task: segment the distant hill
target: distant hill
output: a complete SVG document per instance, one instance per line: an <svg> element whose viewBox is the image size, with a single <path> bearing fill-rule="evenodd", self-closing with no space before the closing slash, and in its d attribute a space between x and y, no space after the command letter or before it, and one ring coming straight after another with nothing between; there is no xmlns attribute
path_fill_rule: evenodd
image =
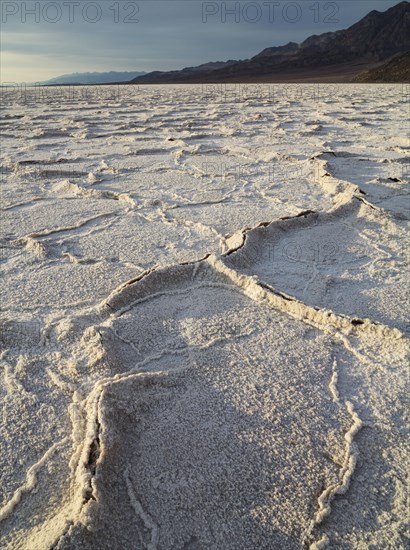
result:
<svg viewBox="0 0 410 550"><path fill-rule="evenodd" d="M203 82L207 83L230 82L249 82L262 81L269 82L292 81L352 81L359 74L372 69L396 55L410 50L410 5L408 1L403 1L383 12L373 10L359 21L347 29L311 36L301 43L290 42L286 45L267 48L248 60L211 63L183 69L179 71L163 72L158 71L133 79L137 83L188 83Z"/></svg>
<svg viewBox="0 0 410 550"><path fill-rule="evenodd" d="M132 72L121 72L112 71L108 72L95 72L75 73L62 75L40 83L44 85L71 84L100 84L118 82L125 82L147 73L141 72L136 71Z"/></svg>
<svg viewBox="0 0 410 550"><path fill-rule="evenodd" d="M410 82L410 51L408 51L403 54L400 54L387 62L373 69L364 72L355 77L354 81L361 82Z"/></svg>
<svg viewBox="0 0 410 550"><path fill-rule="evenodd" d="M147 78L147 82L153 81L157 81L159 82L171 80L180 81L185 81L194 78L201 78L201 75L206 75L213 71L223 69L238 63L238 61L232 60L224 62L220 61L214 62L210 62L193 67L187 67L181 70L169 71L165 72L161 71L156 71L146 74ZM133 78L134 83L136 81L143 83L142 77Z"/></svg>

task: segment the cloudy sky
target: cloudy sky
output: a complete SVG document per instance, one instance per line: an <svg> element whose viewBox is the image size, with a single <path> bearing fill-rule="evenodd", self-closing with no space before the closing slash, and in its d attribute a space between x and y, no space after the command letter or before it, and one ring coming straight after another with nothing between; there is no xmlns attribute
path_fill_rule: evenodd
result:
<svg viewBox="0 0 410 550"><path fill-rule="evenodd" d="M67 73L93 71L144 71L177 69L209 61L249 58L268 46L281 45L289 41L299 42L311 35L348 27L373 9L383 11L396 4L399 0L344 0L332 1L302 0L295 2L262 0L258 2L246 1L160 0L100 0L96 1L78 0L11 1L1 0L2 33L1 38L1 82L36 82Z"/></svg>

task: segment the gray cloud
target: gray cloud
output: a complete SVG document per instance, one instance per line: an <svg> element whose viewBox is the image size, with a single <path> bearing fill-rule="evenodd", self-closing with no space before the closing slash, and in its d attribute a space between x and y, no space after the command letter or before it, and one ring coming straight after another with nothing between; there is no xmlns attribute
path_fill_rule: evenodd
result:
<svg viewBox="0 0 410 550"><path fill-rule="evenodd" d="M302 0L295 2L276 1L273 21L266 2L205 2L194 0L107 1L101 0L95 2L62 0L54 1L2 1L2 26L3 80L7 80L7 73L12 66L14 78L21 73L20 81L27 80L28 73L36 73L38 80L77 70L169 70L213 60L242 59L250 57L266 47L283 44L289 41L301 41L308 36L347 27L355 22L372 9L384 10L396 4L398 0L341 0L337 2ZM237 8L236 15L227 13L224 23L223 4L229 9ZM24 5L37 13L24 13ZM313 4L319 5L316 11L310 9Z"/></svg>

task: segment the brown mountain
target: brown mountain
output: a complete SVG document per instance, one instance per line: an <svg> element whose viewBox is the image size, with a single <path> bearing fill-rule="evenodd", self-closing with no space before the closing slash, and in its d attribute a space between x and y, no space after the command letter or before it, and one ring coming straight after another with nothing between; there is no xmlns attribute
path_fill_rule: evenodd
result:
<svg viewBox="0 0 410 550"><path fill-rule="evenodd" d="M373 10L359 21L347 29L310 36L300 44L290 42L283 46L267 48L249 60L220 62L187 68L180 71L162 72L158 71L136 78L132 82L142 83L249 82L262 81L269 82L292 81L351 81L360 73L377 68L381 64L399 54L410 50L410 5L408 1L403 1L383 12Z"/></svg>
<svg viewBox="0 0 410 550"><path fill-rule="evenodd" d="M382 65L370 70L361 73L354 78L354 82L384 82L388 83L401 82L410 82L410 51L400 54Z"/></svg>

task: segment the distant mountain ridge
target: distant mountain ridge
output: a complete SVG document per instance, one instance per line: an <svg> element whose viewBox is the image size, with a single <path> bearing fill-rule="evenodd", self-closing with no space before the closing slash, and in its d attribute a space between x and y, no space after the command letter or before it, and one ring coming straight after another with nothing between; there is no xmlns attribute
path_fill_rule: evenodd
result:
<svg viewBox="0 0 410 550"><path fill-rule="evenodd" d="M356 23L346 29L311 36L299 44L291 42L283 46L268 47L249 60L210 63L175 71L164 72L158 71L133 79L137 83L185 83L205 82L209 83L295 80L308 81L312 79L345 79L350 82L357 74L374 68L397 55L410 50L410 5L408 1L403 1L383 12L373 10Z"/></svg>
<svg viewBox="0 0 410 550"><path fill-rule="evenodd" d="M39 83L43 85L72 84L96 84L115 83L130 80L147 73L140 71L123 71L121 72L113 71L107 72L96 72L74 73L62 75Z"/></svg>

